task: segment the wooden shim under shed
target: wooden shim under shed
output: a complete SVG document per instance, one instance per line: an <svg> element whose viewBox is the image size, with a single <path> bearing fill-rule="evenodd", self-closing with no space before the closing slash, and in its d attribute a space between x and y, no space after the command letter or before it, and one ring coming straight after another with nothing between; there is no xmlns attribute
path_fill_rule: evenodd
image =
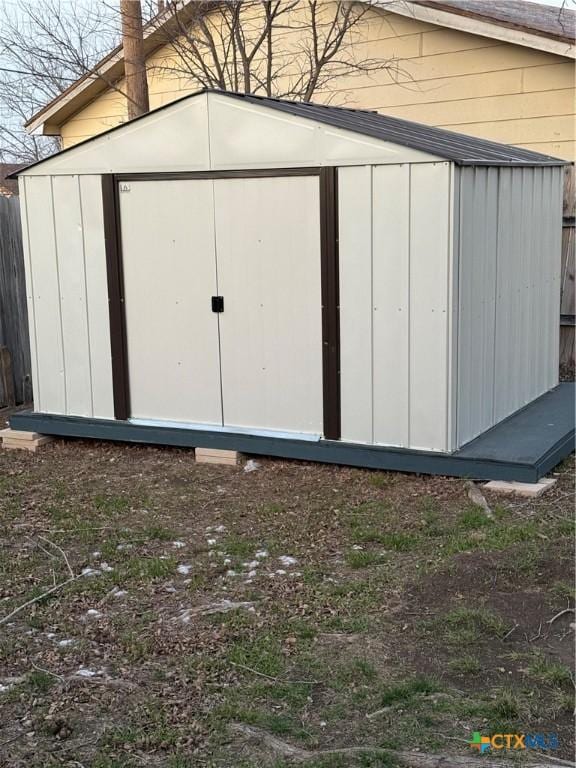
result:
<svg viewBox="0 0 576 768"><path fill-rule="evenodd" d="M53 441L53 437L35 432L23 431L7 428L0 431L0 438L3 449L10 449L25 450L34 452L40 447Z"/></svg>

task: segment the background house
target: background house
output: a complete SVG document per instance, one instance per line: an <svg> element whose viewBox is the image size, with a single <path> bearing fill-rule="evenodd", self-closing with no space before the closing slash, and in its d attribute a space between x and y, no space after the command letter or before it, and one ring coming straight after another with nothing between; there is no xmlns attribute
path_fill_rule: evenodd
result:
<svg viewBox="0 0 576 768"><path fill-rule="evenodd" d="M388 114L571 159L575 156L574 41L574 12L522 0L506 0L496 3L473 0L418 0L414 2L393 2L373 3L373 11L365 16L355 35L355 46L366 48L370 56L397 61L397 70L386 69L352 78L346 77L332 82L329 94L320 92L313 97L321 102L330 96L332 104L379 110ZM85 76L30 119L28 129L61 136L63 147L70 146L126 120L126 101L122 91L123 63L121 49L116 49L94 68L103 77ZM167 41L167 24L154 20L146 29L151 108L157 107L198 89L198 83L169 67L175 53ZM109 87L113 81L119 90Z"/></svg>

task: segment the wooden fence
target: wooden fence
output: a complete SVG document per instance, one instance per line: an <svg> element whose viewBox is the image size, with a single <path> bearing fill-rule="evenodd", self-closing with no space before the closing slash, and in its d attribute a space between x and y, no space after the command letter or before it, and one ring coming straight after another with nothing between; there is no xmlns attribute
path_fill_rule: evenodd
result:
<svg viewBox="0 0 576 768"><path fill-rule="evenodd" d="M19 202L17 197L5 197L0 195L0 407L10 406L32 401L31 371L24 265L20 220Z"/></svg>
<svg viewBox="0 0 576 768"><path fill-rule="evenodd" d="M566 169L564 193L562 252L561 312L560 346L560 363L562 372L568 374L573 371L575 362L575 278L576 256L575 220L576 212L576 176L574 164Z"/></svg>

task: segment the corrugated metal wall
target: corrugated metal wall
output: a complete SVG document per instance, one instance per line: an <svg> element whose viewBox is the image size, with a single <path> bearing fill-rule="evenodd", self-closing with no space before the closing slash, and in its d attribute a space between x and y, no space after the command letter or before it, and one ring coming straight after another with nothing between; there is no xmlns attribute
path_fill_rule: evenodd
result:
<svg viewBox="0 0 576 768"><path fill-rule="evenodd" d="M20 177L21 206L33 377L34 409L41 412L110 418L114 418L106 269L100 176Z"/></svg>
<svg viewBox="0 0 576 768"><path fill-rule="evenodd" d="M464 444L554 386L558 380L560 263L562 195L562 168L461 168L460 175L459 268L457 438L458 445Z"/></svg>
<svg viewBox="0 0 576 768"><path fill-rule="evenodd" d="M453 446L452 414L453 410L452 328L454 303L453 211L454 171L449 162L339 168L341 380L342 398L342 440L434 450L451 450Z"/></svg>

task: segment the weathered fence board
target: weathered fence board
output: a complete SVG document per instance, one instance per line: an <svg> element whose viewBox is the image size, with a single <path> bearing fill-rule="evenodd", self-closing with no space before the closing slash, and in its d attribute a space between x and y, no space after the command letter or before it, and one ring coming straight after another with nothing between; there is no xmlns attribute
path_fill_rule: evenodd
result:
<svg viewBox="0 0 576 768"><path fill-rule="evenodd" d="M562 247L561 318L560 341L560 362L561 368L573 369L575 362L575 336L574 317L576 312L575 303L576 240L575 233L576 199L576 177L575 168L572 164L566 169L564 191L563 227Z"/></svg>
<svg viewBox="0 0 576 768"><path fill-rule="evenodd" d="M0 196L0 394L0 407L32 401L30 354L25 281L19 206L18 198Z"/></svg>

